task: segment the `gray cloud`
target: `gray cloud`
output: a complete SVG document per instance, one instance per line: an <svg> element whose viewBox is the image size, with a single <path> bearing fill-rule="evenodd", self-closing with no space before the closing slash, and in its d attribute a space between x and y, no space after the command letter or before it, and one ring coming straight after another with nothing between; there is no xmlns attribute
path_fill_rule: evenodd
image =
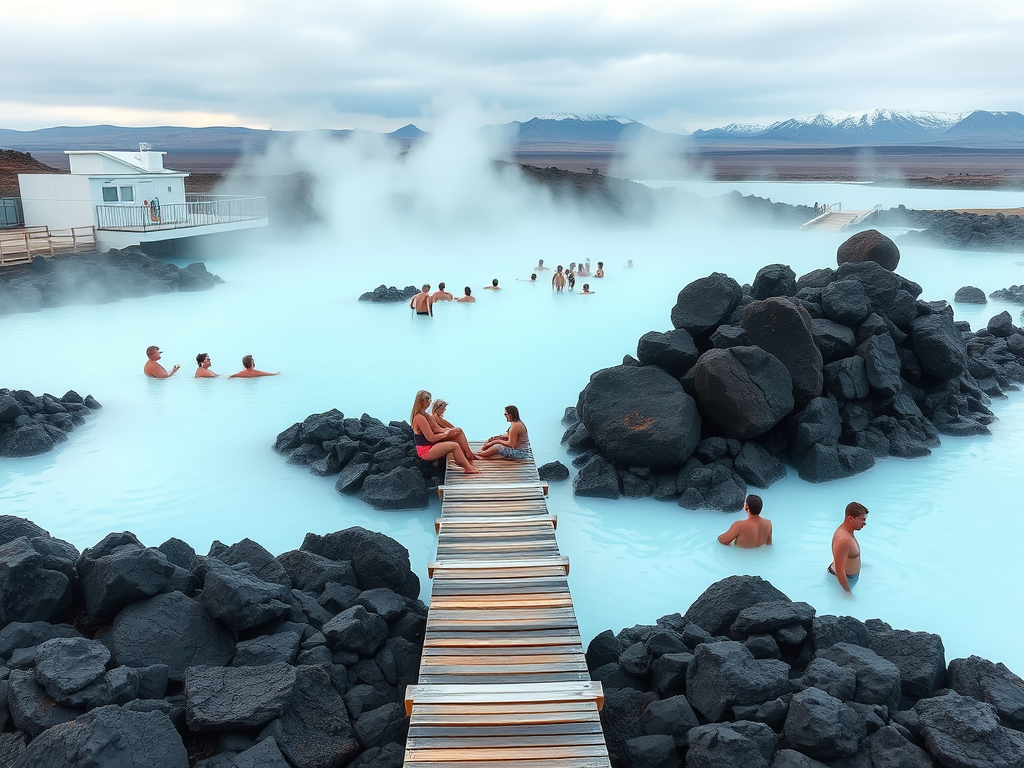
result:
<svg viewBox="0 0 1024 768"><path fill-rule="evenodd" d="M666 130L717 126L730 122L764 122L829 109L859 110L874 107L960 111L978 108L1024 110L1018 47L1024 36L1024 11L1017 0L991 0L979 14L947 0L922 5L865 0L715 3L531 2L494 11L492 4L403 0L271 3L186 0L155 16L136 4L109 0L88 6L67 2L41 2L15 10L7 18L27 33L5 38L6 59L20 64L0 95L3 127L36 128L57 123L110 122L137 113L149 123L234 119L242 124L295 128L396 127L411 120L429 129L437 99L469 98L489 107L503 119L526 119L551 110L626 115ZM55 121L63 108L72 117Z"/></svg>

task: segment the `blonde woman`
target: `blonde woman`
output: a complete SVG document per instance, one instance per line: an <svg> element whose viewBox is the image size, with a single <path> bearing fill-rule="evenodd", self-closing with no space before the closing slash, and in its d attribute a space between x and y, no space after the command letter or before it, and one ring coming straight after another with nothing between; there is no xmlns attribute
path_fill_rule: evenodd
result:
<svg viewBox="0 0 1024 768"><path fill-rule="evenodd" d="M431 423L427 410L432 398L429 392L421 390L416 395L411 413L411 422L418 458L429 461L445 458L448 454L452 454L457 464L468 474L480 473L472 464L457 441L449 439L450 430L436 430Z"/></svg>
<svg viewBox="0 0 1024 768"><path fill-rule="evenodd" d="M442 399L435 399L431 407L430 412L426 414L436 432L448 430L450 439L458 443L471 463L477 458L469 446L463 430L447 421L444 416L448 403Z"/></svg>

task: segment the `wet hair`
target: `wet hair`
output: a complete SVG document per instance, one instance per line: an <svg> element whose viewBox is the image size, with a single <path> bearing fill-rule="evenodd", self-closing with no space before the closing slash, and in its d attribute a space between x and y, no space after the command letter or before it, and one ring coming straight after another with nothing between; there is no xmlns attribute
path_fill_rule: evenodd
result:
<svg viewBox="0 0 1024 768"><path fill-rule="evenodd" d="M585 283L583 286L584 292L589 291L589 284Z"/></svg>
<svg viewBox="0 0 1024 768"><path fill-rule="evenodd" d="M750 513L753 515L759 515L763 507L762 499L758 496L750 493L745 500L745 505Z"/></svg>
<svg viewBox="0 0 1024 768"><path fill-rule="evenodd" d="M561 273L563 270L563 265L558 265L557 268L557 272Z"/></svg>
<svg viewBox="0 0 1024 768"><path fill-rule="evenodd" d="M537 277L536 273L532 273L531 276L531 281L536 280Z"/></svg>
<svg viewBox="0 0 1024 768"><path fill-rule="evenodd" d="M151 355L154 351L159 351L159 347L156 345L152 345L148 347L147 347L146 351L147 357Z"/></svg>
<svg viewBox="0 0 1024 768"><path fill-rule="evenodd" d="M868 514L869 510L862 504L858 502L851 502L846 506L845 515L849 517L860 517Z"/></svg>
<svg viewBox="0 0 1024 768"><path fill-rule="evenodd" d="M467 297L471 295L471 289L468 285L464 289L464 293Z"/></svg>
<svg viewBox="0 0 1024 768"><path fill-rule="evenodd" d="M429 284L424 284L421 290L424 292L428 292L430 288Z"/></svg>
<svg viewBox="0 0 1024 768"><path fill-rule="evenodd" d="M244 368L249 369L254 368L254 360L252 354L247 354L242 359L242 364Z"/></svg>
<svg viewBox="0 0 1024 768"><path fill-rule="evenodd" d="M598 263L597 261L598 268L603 267L603 262L599 261Z"/></svg>
<svg viewBox="0 0 1024 768"><path fill-rule="evenodd" d="M444 282L440 282L438 286L438 287L440 291L444 291L445 289L445 284Z"/></svg>
<svg viewBox="0 0 1024 768"><path fill-rule="evenodd" d="M539 265L543 265L544 261L543 259L539 259L538 263Z"/></svg>
<svg viewBox="0 0 1024 768"><path fill-rule="evenodd" d="M432 414L436 414L445 410L448 404L445 400L441 399L436 399L433 403L430 409Z"/></svg>
<svg viewBox="0 0 1024 768"><path fill-rule="evenodd" d="M513 405L505 405L505 411L512 417L512 421L520 421L520 417L518 408Z"/></svg>
<svg viewBox="0 0 1024 768"><path fill-rule="evenodd" d="M197 365L201 366L205 359L208 357L208 353L199 353L196 357Z"/></svg>
<svg viewBox="0 0 1024 768"><path fill-rule="evenodd" d="M498 278L497 280L496 278L492 280L492 286L498 286Z"/></svg>
<svg viewBox="0 0 1024 768"><path fill-rule="evenodd" d="M431 402L431 393L424 390L419 390L416 394L410 417L410 425L411 425L416 415L426 412L426 403Z"/></svg>

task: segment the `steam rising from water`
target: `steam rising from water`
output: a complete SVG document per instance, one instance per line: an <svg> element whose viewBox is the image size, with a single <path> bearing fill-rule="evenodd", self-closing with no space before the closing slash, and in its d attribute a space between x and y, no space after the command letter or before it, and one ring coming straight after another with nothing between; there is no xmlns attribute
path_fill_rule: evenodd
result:
<svg viewBox="0 0 1024 768"><path fill-rule="evenodd" d="M306 531L326 532L358 524L401 540L429 595L425 566L434 553L433 518L439 511L377 513L269 450L276 434L309 414L337 407L349 415L406 420L414 392L425 388L450 402L449 415L473 437L500 432L504 404L519 405L539 461L563 460L560 418L595 370L620 362L647 330L666 330L676 294L687 282L717 270L749 283L762 265L784 261L799 274L831 264L844 236L742 228L736 214L720 229L681 223L688 202L641 226L598 207L573 208L523 180L515 167L493 163L508 150L468 127L483 121L457 116L403 157L398 146L365 135L343 143L315 137L274 148L239 173L310 173L320 222L211 242L204 261L227 282L210 292L168 295L0 318L0 383L39 392L92 392L106 407L52 454L25 460L0 460L0 511L27 517L82 549L111 531L132 530L149 546L178 535L203 553L215 537L229 543L251 536L276 554L299 545ZM559 516L559 544L572 561L570 580L583 637L683 610L712 582L732 573L759 573L796 600L807 600L820 611L883 619L899 627L940 632L950 656L979 653L1024 672L1018 590L1007 573L1017 559L1019 502L1019 457L1024 451L1024 396L1016 394L998 404L993 438L946 439L932 457L912 461L886 460L866 475L816 487L790 477L762 493L777 544L755 553L721 547L714 539L737 516L682 510L670 503L576 499L568 484L552 485L550 506ZM899 272L925 286L925 300L946 298L967 281L990 291L1023 281L1018 256L904 248ZM862 538L865 568L855 599L847 601L824 575L830 535L851 498L864 502L873 512ZM794 203L868 196L885 206L939 199L919 192L830 185L694 185L690 187L712 198L735 188ZM477 304L438 306L433 320L412 317L407 306L360 304L355 297L377 286L443 282L456 291L471 285ZM537 286L523 282L541 257L548 264L604 260L609 277L591 281L595 296L552 295L544 272ZM196 381L191 359L207 350L218 374L234 373L243 354L255 354L257 367L284 372L274 379ZM182 373L167 381L146 381L141 372L147 345L160 344L166 364L183 363ZM955 308L976 327L1005 306ZM993 207L998 195L956 192L962 207ZM481 291L494 277L504 290Z"/></svg>

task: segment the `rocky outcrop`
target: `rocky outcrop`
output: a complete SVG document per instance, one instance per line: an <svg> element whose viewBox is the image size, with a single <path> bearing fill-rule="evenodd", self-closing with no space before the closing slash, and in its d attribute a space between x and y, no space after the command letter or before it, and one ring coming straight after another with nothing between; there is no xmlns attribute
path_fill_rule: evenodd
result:
<svg viewBox="0 0 1024 768"><path fill-rule="evenodd" d="M170 292L206 290L224 281L208 271L203 263L193 263L182 269L148 255L136 246L130 246L121 250L112 249L103 254L94 252L61 255L49 258L37 257L24 267L7 267L0 274L0 314L11 314L73 304L95 304Z"/></svg>
<svg viewBox="0 0 1024 768"><path fill-rule="evenodd" d="M963 286L954 293L954 301L959 303L978 304L982 305L987 303L987 297L982 289L972 286Z"/></svg>
<svg viewBox="0 0 1024 768"><path fill-rule="evenodd" d="M420 459L416 452L411 428L406 421L385 423L366 414L357 419L345 417L341 411L333 409L322 413L311 415L280 433L273 446L274 450L288 457L288 463L309 467L310 473L322 477L337 476L335 487L339 493L359 496L363 501L380 510L426 509L429 503L428 490L437 486L444 474L444 462L440 460L427 462Z"/></svg>
<svg viewBox="0 0 1024 768"><path fill-rule="evenodd" d="M90 395L84 398L71 389L60 399L49 393L37 396L26 390L11 390L0 387L0 457L24 457L42 454L51 450L58 444L68 439L68 433L84 423L86 417L102 406Z"/></svg>
<svg viewBox="0 0 1024 768"><path fill-rule="evenodd" d="M0 515L0 765L120 766L273 768L389 764L374 762L383 755L401 757L409 723L401 703L406 685L416 682L427 613L405 547L384 535L356 528L323 535L309 534L301 548L276 557L248 538L230 546L215 541L207 555L198 557L186 543L173 539L156 548L146 547L130 532L113 533L81 554L27 520Z"/></svg>
<svg viewBox="0 0 1024 768"><path fill-rule="evenodd" d="M985 251L1024 252L1024 217L999 212L993 215L969 213L949 210L937 211L907 209L902 206L873 214L865 221L873 226L890 227L909 227L913 229L898 238L899 242L960 250Z"/></svg>
<svg viewBox="0 0 1024 768"><path fill-rule="evenodd" d="M684 614L665 615L652 624L602 632L590 642L585 656L592 678L602 680L606 699L601 722L613 766L758 766L780 768L818 768L822 766L901 766L1024 766L1024 724L1016 713L1024 710L1024 682L1004 666L975 657L945 662L941 639L929 633L895 630L877 619L863 622L850 617L816 616L813 606L791 600L767 582L752 576L734 576L710 586Z"/></svg>
<svg viewBox="0 0 1024 768"><path fill-rule="evenodd" d="M948 303L919 301L922 287L892 271L898 261L898 249L879 233L861 233L839 249L837 269L820 269L796 279L786 265L772 264L759 271L753 286L744 286L717 272L683 287L671 312L672 331L652 331L640 337L636 358L593 374L574 408L565 409L563 442L580 471L573 480L576 495L608 498L653 496L689 509L740 510L749 486L764 488L784 477L788 463L808 482L825 482L867 472L880 457L924 457L940 444L940 435L985 435L994 419L989 402L1024 383L1024 332L1005 311L976 331L956 320Z"/></svg>
<svg viewBox="0 0 1024 768"><path fill-rule="evenodd" d="M391 303L406 302L421 291L416 286L408 286L403 289L399 289L394 286L388 287L382 284L373 290L362 294L359 298L360 301L364 301L376 303Z"/></svg>

